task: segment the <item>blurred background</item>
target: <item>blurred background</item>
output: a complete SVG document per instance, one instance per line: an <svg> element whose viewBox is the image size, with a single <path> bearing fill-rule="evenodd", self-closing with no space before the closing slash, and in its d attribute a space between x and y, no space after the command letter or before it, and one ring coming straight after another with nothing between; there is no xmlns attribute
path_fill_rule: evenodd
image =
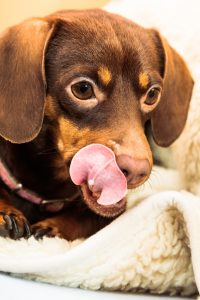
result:
<svg viewBox="0 0 200 300"><path fill-rule="evenodd" d="M100 8L110 1L107 0L0 0L0 31L7 27L17 23L29 17L38 16L43 16L57 10L64 9L71 9L94 8Z"/></svg>

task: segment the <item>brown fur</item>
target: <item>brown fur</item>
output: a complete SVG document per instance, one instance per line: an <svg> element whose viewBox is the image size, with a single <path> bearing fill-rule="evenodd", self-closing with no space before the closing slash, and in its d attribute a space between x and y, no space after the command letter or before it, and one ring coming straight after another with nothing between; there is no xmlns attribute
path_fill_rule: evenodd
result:
<svg viewBox="0 0 200 300"><path fill-rule="evenodd" d="M0 136L0 151L2 159L12 171L14 176L26 186L46 199L72 197L79 189L69 179L69 167L71 159L78 150L91 143L101 143L111 148L115 154L118 163L120 155L126 155L137 161L147 161L150 167L148 173L137 183L128 185L131 189L142 183L149 177L153 162L151 150L145 135L145 125L148 120L152 125L152 131L155 141L162 146L170 145L180 134L185 123L193 85L191 76L183 60L155 30L143 28L122 17L98 10L86 11L61 11L44 18L31 19L9 29L0 36ZM107 224L125 209L125 202L105 208L95 204L87 199L87 190L83 187L83 195L68 204L60 214L47 213L36 206L10 194L3 195L0 201L0 235L16 238L30 235L27 219L31 224L32 233L38 238L44 235L63 237L69 239L89 236ZM98 105L90 106L82 105L82 100L74 101L67 93L66 88L75 77L88 77L95 82L99 99ZM148 90L155 82L163 89L160 101L154 105L146 107L145 100Z"/></svg>

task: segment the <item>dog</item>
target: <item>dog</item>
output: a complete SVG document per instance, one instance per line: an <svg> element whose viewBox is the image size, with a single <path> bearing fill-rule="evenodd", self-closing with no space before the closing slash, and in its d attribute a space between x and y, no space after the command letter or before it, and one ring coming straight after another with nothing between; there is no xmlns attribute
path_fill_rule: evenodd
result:
<svg viewBox="0 0 200 300"><path fill-rule="evenodd" d="M180 56L155 29L146 29L120 16L96 9L81 11L60 11L43 18L31 18L0 33L0 169L1 185L0 216L0 235L16 239L33 235L37 238L57 236L69 240L89 236L105 226L125 210L124 200L105 208L95 204L88 205L91 194L84 192L70 180L69 167L73 156L85 146L96 143L109 147L115 155L117 164L126 177L128 188L135 188L144 183L150 175L153 163L152 151L146 133L145 128L150 126L154 140L159 146L166 147L175 141L181 133L185 125L193 87L193 80L184 61Z"/></svg>

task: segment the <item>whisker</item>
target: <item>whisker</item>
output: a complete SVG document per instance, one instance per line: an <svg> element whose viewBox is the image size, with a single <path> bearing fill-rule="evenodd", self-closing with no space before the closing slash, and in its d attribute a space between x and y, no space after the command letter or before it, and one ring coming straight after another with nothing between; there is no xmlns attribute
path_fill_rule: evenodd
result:
<svg viewBox="0 0 200 300"><path fill-rule="evenodd" d="M74 153L77 151L68 150L58 151L55 147L53 150L53 148L51 149L46 149L42 151L38 152L37 151L37 155L50 155L61 153L61 154L70 153Z"/></svg>

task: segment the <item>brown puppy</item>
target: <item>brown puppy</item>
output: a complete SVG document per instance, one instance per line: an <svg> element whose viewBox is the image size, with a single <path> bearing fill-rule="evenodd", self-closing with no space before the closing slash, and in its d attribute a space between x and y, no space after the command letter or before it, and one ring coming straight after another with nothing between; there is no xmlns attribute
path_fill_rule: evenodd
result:
<svg viewBox="0 0 200 300"><path fill-rule="evenodd" d="M99 10L89 10L87 11L62 11L44 18L37 18L28 20L3 32L0 36L0 148L1 165L0 170L2 184L0 206L0 235L15 238L26 237L32 233L37 237L57 235L69 239L89 236L107 224L125 209L123 200L114 206L105 208L92 203L87 189L83 189L84 197L78 193L79 189L70 180L68 169L72 158L79 149L91 143L101 143L112 149L115 154L118 165L126 175L129 188L135 188L149 178L152 166L152 155L145 133L145 124L150 121L154 139L160 146L168 146L180 135L185 123L192 91L193 81L183 60L155 30L143 28L122 17ZM42 206L37 203L55 199L69 199L63 208L62 201Z"/></svg>

